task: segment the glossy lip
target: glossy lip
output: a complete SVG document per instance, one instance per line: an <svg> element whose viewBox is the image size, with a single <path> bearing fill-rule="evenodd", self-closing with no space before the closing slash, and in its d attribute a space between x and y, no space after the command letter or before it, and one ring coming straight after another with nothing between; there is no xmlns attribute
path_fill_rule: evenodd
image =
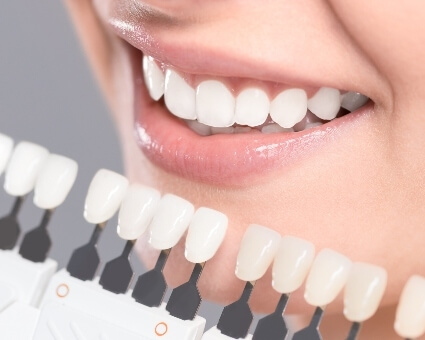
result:
<svg viewBox="0 0 425 340"><path fill-rule="evenodd" d="M254 133L244 134L200 136L188 128L185 123L168 112L162 101L154 102L150 97L144 84L141 68L142 55L140 51L150 55L161 62L172 65L187 73L200 74L221 75L250 78L311 86L319 84L304 77L301 71L283 75L265 67L253 66L250 60L236 60L231 57L203 49L191 55L190 51L193 46L179 46L169 42L162 41L148 30L149 24L144 26L130 18L126 21L119 17L126 16L128 12L124 7L124 13L108 20L116 34L133 46L131 54L135 88L135 132L137 141L143 153L154 164L167 171L191 180L202 182L217 186L247 186L266 178L265 174L279 169L280 174L291 167L300 166L300 162L310 154L342 138L347 139L350 131L370 116L375 105L371 102L355 112L349 114L318 127L312 128L301 132L268 134ZM328 86L336 88L345 88L339 84L322 84L318 86ZM357 89L345 89L353 92ZM217 58L211 57L217 54Z"/></svg>
<svg viewBox="0 0 425 340"><path fill-rule="evenodd" d="M134 74L135 94L135 122L136 138L141 149L151 162L165 170L191 180L199 181L218 186L241 186L253 183L256 179L261 178L269 171L286 168L293 166L311 153L342 137L372 113L374 106L371 102L355 112L351 113L320 126L299 132L268 134L257 133L237 134L230 135L222 134L207 136L200 136L191 130L183 121L169 113L162 101L156 102L151 99L144 84L141 68L141 54L136 49L132 58Z"/></svg>

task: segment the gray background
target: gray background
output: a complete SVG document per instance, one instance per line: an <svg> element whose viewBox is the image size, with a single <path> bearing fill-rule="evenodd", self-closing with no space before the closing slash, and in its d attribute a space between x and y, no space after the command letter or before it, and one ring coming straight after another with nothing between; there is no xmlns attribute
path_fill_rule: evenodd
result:
<svg viewBox="0 0 425 340"><path fill-rule="evenodd" d="M82 214L85 195L92 176L100 167L122 172L121 157L117 137L106 107L88 66L62 2L57 0L36 1L32 0L2 1L0 13L0 132L9 135L16 141L26 140L38 143L48 148L51 152L65 155L74 159L79 163L79 173L76 184L64 204L56 210L50 225L53 246L51 252L51 257L58 261L60 266L65 266L73 250L88 240L93 227L85 222ZM99 252L103 263L118 255L124 244L115 234L115 221L111 221L102 236L99 246ZM27 198L20 216L20 220L23 231L33 228L40 220L42 212L32 204L32 194ZM199 313L207 318L207 327L216 323L222 309L204 302ZM0 187L0 217L8 212L13 201ZM137 275L144 269L134 256L133 261Z"/></svg>

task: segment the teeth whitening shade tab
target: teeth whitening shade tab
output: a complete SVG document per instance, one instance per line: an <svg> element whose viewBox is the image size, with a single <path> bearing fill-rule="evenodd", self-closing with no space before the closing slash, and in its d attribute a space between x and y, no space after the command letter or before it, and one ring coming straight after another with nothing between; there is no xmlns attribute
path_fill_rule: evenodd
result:
<svg viewBox="0 0 425 340"><path fill-rule="evenodd" d="M99 256L97 250L97 243L106 222L109 219L115 214L124 198L128 185L128 180L123 176L109 170L101 169L94 176L88 190L85 203L84 216L88 222L97 224L88 243L74 251L68 264L67 269L70 275L84 281L93 279L98 269L100 262Z"/></svg>
<svg viewBox="0 0 425 340"><path fill-rule="evenodd" d="M119 213L117 231L118 235L127 241L121 254L116 258L107 263L100 277L99 283L104 289L117 294L124 294L128 290L134 275L134 272L130 262L130 254L136 241L146 230L154 214L160 199L160 194L157 190L137 184L131 184L128 189L121 205Z"/></svg>
<svg viewBox="0 0 425 340"><path fill-rule="evenodd" d="M387 279L387 274L385 269L371 264L357 262L352 265L344 292L344 314L347 319L353 323L348 335L347 340L353 340L357 339L360 329L361 323L373 316L378 308L386 287Z"/></svg>
<svg viewBox="0 0 425 340"><path fill-rule="evenodd" d="M313 263L309 274L306 281L305 298L308 303L317 307L314 313L310 323L307 327L299 331L294 334L293 340L302 340L306 339L313 340L321 340L322 338L319 329L320 324L324 311L324 307L333 301L344 287L347 281L351 266L351 261L346 257L341 254L330 249L323 249L317 256Z"/></svg>
<svg viewBox="0 0 425 340"><path fill-rule="evenodd" d="M47 158L41 170L36 182L34 190L34 204L41 209L45 209L45 213L39 226L28 232L24 237L19 252L23 258L36 262L44 262L47 256L51 246L51 240L47 229L53 210L64 202L74 183L78 172L78 166L75 161L59 155L51 154Z"/></svg>
<svg viewBox="0 0 425 340"><path fill-rule="evenodd" d="M169 194L165 194L160 201L148 229L149 237L148 242L155 248L161 250L160 254L154 268L139 277L133 290L132 297L138 302L150 307L155 307L160 306L166 293L167 287L163 273L163 270L169 255L171 248L177 244L187 229L194 213L194 207L191 203L184 199L175 195Z"/></svg>
<svg viewBox="0 0 425 340"><path fill-rule="evenodd" d="M264 226L254 224L249 226L244 235L242 240L237 258L237 263L235 272L237 277L242 280L247 281L243 292L240 299L224 308L216 328L223 334L236 339L246 337L253 319L253 315L248 303L254 287L253 282L261 278L266 272L275 257L281 239L280 234Z"/></svg>
<svg viewBox="0 0 425 340"><path fill-rule="evenodd" d="M187 237L186 236L185 255L187 260L196 264L188 282L174 289L167 304L166 309L171 315L183 320L193 320L198 312L202 299L197 286L198 281L204 267L205 262L211 259L216 253L223 241L225 236L228 224L228 219L226 215L222 213L212 209L201 207L195 213L190 224Z"/></svg>
<svg viewBox="0 0 425 340"><path fill-rule="evenodd" d="M33 190L39 172L48 154L47 149L36 144L25 142L21 142L15 147L6 170L4 188L9 195L18 197L17 198L9 215L0 220L0 249L6 250L14 248L19 237L20 233L20 228L17 217L23 202L23 197Z"/></svg>
<svg viewBox="0 0 425 340"><path fill-rule="evenodd" d="M282 294L277 306L274 312L259 320L253 335L253 340L260 340L264 339L273 340L280 340L285 338L288 332L283 315L289 298L289 294L297 290L302 284L307 276L315 255L315 248L313 244L305 240L290 236L283 236L280 242L280 245L274 260L272 275L273 278L272 283L273 288L278 292Z"/></svg>

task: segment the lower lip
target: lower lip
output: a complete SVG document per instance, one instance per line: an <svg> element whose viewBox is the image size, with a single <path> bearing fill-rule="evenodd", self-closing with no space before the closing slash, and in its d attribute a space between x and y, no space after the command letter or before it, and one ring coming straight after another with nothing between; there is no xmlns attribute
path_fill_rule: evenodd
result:
<svg viewBox="0 0 425 340"><path fill-rule="evenodd" d="M353 113L349 114L323 125L300 132L268 134L257 133L235 134L220 134L208 136L201 136L192 131L183 121L169 113L162 103L153 101L150 97L144 84L141 69L141 53L134 53L133 64L135 91L135 118L136 136L140 149L151 162L166 171L188 179L218 186L244 186L265 178L265 174L275 170L283 171L293 166L302 166L302 161L312 152L318 153L331 143L336 143L339 138L347 138L347 134L364 118L370 115L373 109L373 105L369 104Z"/></svg>

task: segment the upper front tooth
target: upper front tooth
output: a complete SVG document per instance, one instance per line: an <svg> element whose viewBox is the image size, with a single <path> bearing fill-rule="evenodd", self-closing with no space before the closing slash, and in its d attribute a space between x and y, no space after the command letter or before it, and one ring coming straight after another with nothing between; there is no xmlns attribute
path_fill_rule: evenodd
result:
<svg viewBox="0 0 425 340"><path fill-rule="evenodd" d="M7 167L4 186L5 191L10 195L15 196L23 196L29 193L34 188L37 177L48 155L47 149L35 144L27 142L21 142L16 147L13 152L9 163Z"/></svg>
<svg viewBox="0 0 425 340"><path fill-rule="evenodd" d="M425 278L414 274L408 281L403 289L399 302L396 313L395 325L394 326L397 333L403 338L414 339L418 338L425 333Z"/></svg>
<svg viewBox="0 0 425 340"><path fill-rule="evenodd" d="M285 128L290 128L303 119L307 111L307 96L305 91L301 89L289 89L282 92L274 98L271 103L270 110L270 115L274 122Z"/></svg>
<svg viewBox="0 0 425 340"><path fill-rule="evenodd" d="M161 98L164 93L164 75L161 69L157 64L153 58L145 55L143 58L143 70L145 83L149 93L153 100L158 100Z"/></svg>
<svg viewBox="0 0 425 340"><path fill-rule="evenodd" d="M180 197L170 194L166 194L161 199L152 221L149 227L149 238L148 242L156 249L163 250L174 247L179 241L187 229L188 227L194 212L194 206L186 200Z"/></svg>
<svg viewBox="0 0 425 340"><path fill-rule="evenodd" d="M239 93L236 99L235 118L237 124L243 125L247 125L253 127L261 125L265 122L268 116L270 108L270 103L269 99L267 95L263 90L256 88L248 88Z"/></svg>
<svg viewBox="0 0 425 340"><path fill-rule="evenodd" d="M34 198L33 200L35 205L42 209L54 209L63 203L72 187L75 181L78 170L78 164L73 160L63 156L52 154L50 154L44 164L37 179L34 190Z"/></svg>
<svg viewBox="0 0 425 340"><path fill-rule="evenodd" d="M264 275L274 258L279 246L281 236L277 232L260 225L250 225L246 231L241 242L239 252L237 258L237 263L235 273L238 278L245 281L254 281L259 279Z"/></svg>
<svg viewBox="0 0 425 340"><path fill-rule="evenodd" d="M169 111L178 117L185 119L196 119L195 98L195 90L191 86L187 84L185 80L176 72L174 70L168 69L165 76L165 92L164 97L165 103Z"/></svg>
<svg viewBox="0 0 425 340"><path fill-rule="evenodd" d="M329 120L334 119L340 110L341 102L340 94L339 90L331 88L323 87L317 91L315 95L308 100L308 109L318 117L325 120Z"/></svg>
<svg viewBox="0 0 425 340"><path fill-rule="evenodd" d="M330 249L324 249L319 253L314 261L306 282L305 297L306 301L313 306L322 307L327 305L335 299L346 283L352 262L346 257Z"/></svg>
<svg viewBox="0 0 425 340"><path fill-rule="evenodd" d="M223 241L227 229L228 219L226 215L218 211L209 208L201 207L196 211L190 224L186 239L185 252L185 256L188 261L195 263L201 263L210 260L215 254Z"/></svg>
<svg viewBox="0 0 425 340"><path fill-rule="evenodd" d="M349 321L356 322L362 322L370 318L376 312L385 290L387 281L387 274L384 268L365 263L354 263L351 269L344 292L344 314Z"/></svg>
<svg viewBox="0 0 425 340"><path fill-rule="evenodd" d="M298 289L304 281L307 275L313 261L315 252L315 248L313 244L307 241L291 236L282 237L278 251L274 261L272 274L273 278L272 285L274 289L280 293L288 294Z"/></svg>
<svg viewBox="0 0 425 340"><path fill-rule="evenodd" d="M197 88L196 93L196 112L198 121L204 124L214 127L227 127L233 125L234 123L235 99L232 94L223 83L215 80L208 80L200 83Z"/></svg>
<svg viewBox="0 0 425 340"><path fill-rule="evenodd" d="M341 107L348 110L348 111L352 112L356 110L362 106L367 102L369 98L357 92L347 92L341 96Z"/></svg>
<svg viewBox="0 0 425 340"><path fill-rule="evenodd" d="M9 137L3 134L0 134L0 175L1 175L6 167L13 149L13 144L14 146L13 140Z"/></svg>
<svg viewBox="0 0 425 340"><path fill-rule="evenodd" d="M112 171L104 169L101 169L96 173L91 182L88 191L85 202L84 213L84 217L89 223L98 224L105 222L111 218L118 209L125 195L128 185L128 180L123 176Z"/></svg>
<svg viewBox="0 0 425 340"><path fill-rule="evenodd" d="M117 232L120 237L127 240L136 240L144 233L152 219L160 199L160 194L158 190L137 184L132 184L128 189L120 208L118 220Z"/></svg>

